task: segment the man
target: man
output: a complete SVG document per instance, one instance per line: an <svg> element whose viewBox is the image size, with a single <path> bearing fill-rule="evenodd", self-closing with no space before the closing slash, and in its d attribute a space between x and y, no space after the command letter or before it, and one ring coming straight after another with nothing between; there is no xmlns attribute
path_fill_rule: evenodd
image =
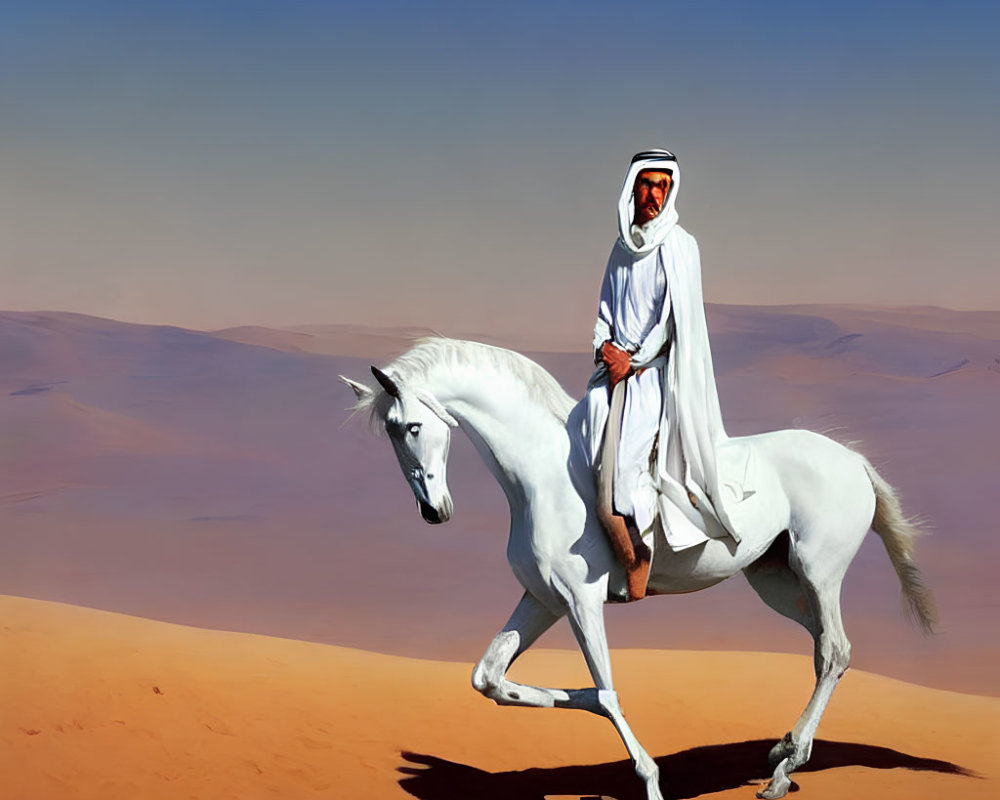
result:
<svg viewBox="0 0 1000 800"><path fill-rule="evenodd" d="M659 518L667 542L675 549L693 546L710 538L739 537L727 507L749 496L740 481L726 481L728 496L722 496L716 465L718 448L729 441L722 423L705 321L697 241L679 225L675 204L681 176L675 157L666 149L640 152L632 159L619 200L619 237L609 258L602 287L594 341L596 370L587 388L587 439L598 485L598 515L627 571L629 600L643 598L650 565L654 525Z"/></svg>

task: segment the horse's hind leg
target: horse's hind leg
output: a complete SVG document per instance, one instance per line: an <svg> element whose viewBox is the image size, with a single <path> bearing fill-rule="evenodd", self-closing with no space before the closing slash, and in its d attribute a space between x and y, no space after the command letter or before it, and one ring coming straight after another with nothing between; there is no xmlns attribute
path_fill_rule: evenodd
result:
<svg viewBox="0 0 1000 800"><path fill-rule="evenodd" d="M801 580L789 566L789 534L785 530L774 541L765 553L756 561L744 570L744 574L751 586L766 604L779 613L803 626L815 640L817 633L817 627L811 604L808 599ZM790 730L769 752L769 762L772 769L796 750L792 734Z"/></svg>
<svg viewBox="0 0 1000 800"><path fill-rule="evenodd" d="M849 663L851 647L843 628L840 607L840 587L846 565L840 558L827 562L821 570L802 564L791 551L788 572L776 571L772 576L748 575L758 592L768 604L806 627L814 636L814 664L816 683L813 693L805 709L793 728L771 751L771 760L777 762L769 785L757 796L770 799L783 797L790 787L789 774L804 765L810 756L816 729L832 694ZM796 577L802 597L795 598L790 577ZM854 555L846 552L847 562Z"/></svg>
<svg viewBox="0 0 1000 800"><path fill-rule="evenodd" d="M814 662L816 681L814 691L804 711L792 730L772 752L775 757L785 756L777 763L769 785L757 796L770 799L783 797L790 786L789 774L806 763L810 756L815 732L831 696L849 664L851 648L843 628L840 611L839 584L809 592L816 606L818 635L814 639Z"/></svg>

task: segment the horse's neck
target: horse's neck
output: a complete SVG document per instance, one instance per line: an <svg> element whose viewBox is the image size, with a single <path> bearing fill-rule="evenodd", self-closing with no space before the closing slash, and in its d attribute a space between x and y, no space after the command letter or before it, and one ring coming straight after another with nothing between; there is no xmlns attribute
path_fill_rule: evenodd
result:
<svg viewBox="0 0 1000 800"><path fill-rule="evenodd" d="M503 488L513 508L525 502L525 487L542 479L553 458L565 457L563 444L566 440L565 427L551 412L529 396L527 389L517 379L494 370L477 371L457 368L446 375L439 375L429 387L437 398L460 423L486 464Z"/></svg>

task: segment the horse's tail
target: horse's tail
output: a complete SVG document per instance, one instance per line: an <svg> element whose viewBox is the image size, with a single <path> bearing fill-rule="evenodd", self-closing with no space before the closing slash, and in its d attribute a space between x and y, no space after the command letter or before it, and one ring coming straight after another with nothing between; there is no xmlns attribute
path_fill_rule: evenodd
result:
<svg viewBox="0 0 1000 800"><path fill-rule="evenodd" d="M912 557L912 547L914 538L927 532L917 520L904 516L900 502L893 487L884 480L869 462L865 460L865 468L876 495L876 503L872 528L881 538L900 581L903 595L909 615L925 634L933 633L938 622L938 616L934 597Z"/></svg>

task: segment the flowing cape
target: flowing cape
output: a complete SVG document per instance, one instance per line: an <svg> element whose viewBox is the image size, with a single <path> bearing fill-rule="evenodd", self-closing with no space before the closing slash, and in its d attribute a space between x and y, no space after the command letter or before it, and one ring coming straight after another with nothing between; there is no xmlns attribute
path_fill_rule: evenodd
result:
<svg viewBox="0 0 1000 800"><path fill-rule="evenodd" d="M660 259L666 274L670 302L665 302L663 316L656 325L665 333L649 336L632 360L633 368L656 366L660 368L663 409L661 416L656 478L659 492L658 508L669 544L676 549L692 546L711 538L731 537L739 543L747 514L741 505L753 495L754 466L750 449L727 435L721 414L704 310L699 252L695 239L677 224L660 246ZM670 444L679 443L683 457L682 481L667 469ZM667 355L658 353L671 325L673 343ZM676 427L672 438L671 427Z"/></svg>

